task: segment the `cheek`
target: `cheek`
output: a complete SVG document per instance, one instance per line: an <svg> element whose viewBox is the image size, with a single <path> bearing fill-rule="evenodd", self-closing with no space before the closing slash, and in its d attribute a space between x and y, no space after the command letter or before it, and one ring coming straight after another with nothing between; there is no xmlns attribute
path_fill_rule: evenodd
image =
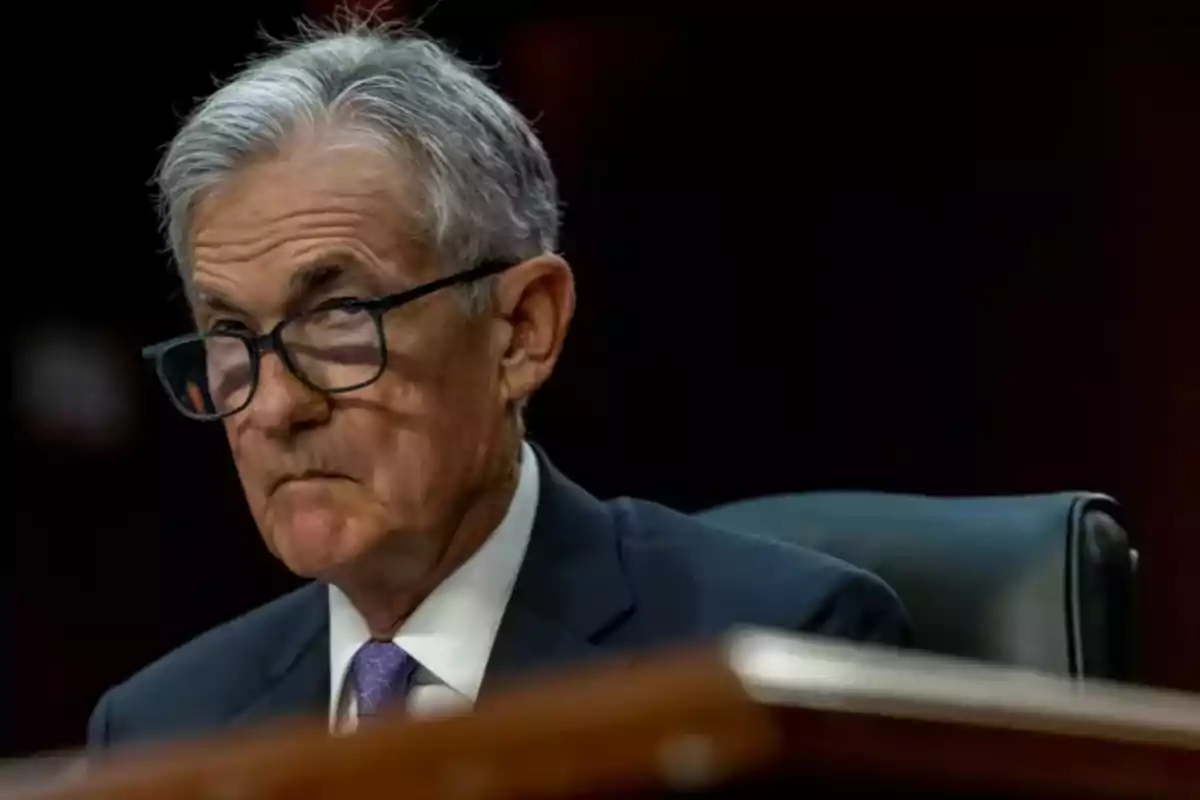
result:
<svg viewBox="0 0 1200 800"><path fill-rule="evenodd" d="M487 423L496 410L502 407L496 359L489 357L485 341L472 330L445 322L440 329L454 333L443 338L413 341L408 352L389 362L389 369L377 383L366 389L375 391L374 398L399 417L410 416L411 426L441 437Z"/></svg>
<svg viewBox="0 0 1200 800"><path fill-rule="evenodd" d="M353 454L371 474L371 483L381 497L394 499L397 494L407 495L417 491L439 471L438 456L447 454L448 449L444 440L446 404L436 381L414 381L389 373L366 389L362 397L346 398L346 425L336 434L345 442L353 442Z"/></svg>
<svg viewBox="0 0 1200 800"><path fill-rule="evenodd" d="M405 507L410 514L423 507L436 506L477 467L481 456L489 447L493 425L490 415L489 393L494 387L478 380L479 372L448 368L427 371L421 380L409 380L402 376L390 373L368 388L369 394L356 401L348 397L346 411L354 416L352 438L370 466L371 488L386 505Z"/></svg>

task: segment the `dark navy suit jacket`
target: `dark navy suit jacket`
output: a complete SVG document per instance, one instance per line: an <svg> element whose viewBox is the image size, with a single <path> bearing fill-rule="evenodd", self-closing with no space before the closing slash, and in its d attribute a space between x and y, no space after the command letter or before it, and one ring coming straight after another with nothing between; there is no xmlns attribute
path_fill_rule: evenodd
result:
<svg viewBox="0 0 1200 800"><path fill-rule="evenodd" d="M743 623L885 644L905 645L908 634L906 615L896 595L877 577L827 556L794 545L716 529L659 505L630 499L601 502L564 477L540 453L541 481L539 503L529 545L488 663L481 698L509 677L599 657L629 655L662 646L710 640ZM330 694L327 587L313 582L185 644L104 695L93 712L88 731L89 746L102 747L139 741L196 736L289 715L327 715Z"/></svg>

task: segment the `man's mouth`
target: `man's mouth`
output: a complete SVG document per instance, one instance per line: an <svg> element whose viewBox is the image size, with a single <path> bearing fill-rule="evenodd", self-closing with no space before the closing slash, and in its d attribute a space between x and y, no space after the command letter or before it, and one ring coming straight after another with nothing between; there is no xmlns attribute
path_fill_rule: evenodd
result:
<svg viewBox="0 0 1200 800"><path fill-rule="evenodd" d="M328 471L318 470L307 470L302 472L285 475L278 478L273 482L270 488L270 493L274 493L279 489L289 484L300 482L316 480L348 480L349 478L342 474Z"/></svg>

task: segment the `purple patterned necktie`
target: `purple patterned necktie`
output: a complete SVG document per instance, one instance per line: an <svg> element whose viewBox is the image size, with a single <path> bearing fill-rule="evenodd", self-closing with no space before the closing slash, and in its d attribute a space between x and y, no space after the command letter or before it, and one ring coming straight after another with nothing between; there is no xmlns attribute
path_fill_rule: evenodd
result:
<svg viewBox="0 0 1200 800"><path fill-rule="evenodd" d="M375 716L392 698L402 698L407 692L409 681L417 665L416 661L392 641L373 641L363 644L354 656L352 663L352 673L355 685L358 717Z"/></svg>

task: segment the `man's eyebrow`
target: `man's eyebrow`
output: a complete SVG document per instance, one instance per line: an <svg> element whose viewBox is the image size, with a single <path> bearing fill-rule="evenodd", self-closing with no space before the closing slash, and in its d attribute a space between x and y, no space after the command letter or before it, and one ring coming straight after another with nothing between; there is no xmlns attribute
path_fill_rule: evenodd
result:
<svg viewBox="0 0 1200 800"><path fill-rule="evenodd" d="M338 285L353 282L375 291L378 287L378 278L358 260L345 255L333 255L320 258L296 270L289 278L285 302L285 306L289 311L298 310L317 295Z"/></svg>
<svg viewBox="0 0 1200 800"><path fill-rule="evenodd" d="M300 310L318 295L342 284L357 283L373 294L381 291L378 277L358 260L350 256L340 254L321 257L299 268L289 277L283 307L289 313ZM217 291L206 289L196 289L196 312L198 316L217 314L228 314L245 317L254 316L236 303Z"/></svg>
<svg viewBox="0 0 1200 800"><path fill-rule="evenodd" d="M216 293L206 290L198 290L196 294L195 309L198 316L202 316L210 314L229 314L237 316L248 316L248 314L235 303Z"/></svg>

